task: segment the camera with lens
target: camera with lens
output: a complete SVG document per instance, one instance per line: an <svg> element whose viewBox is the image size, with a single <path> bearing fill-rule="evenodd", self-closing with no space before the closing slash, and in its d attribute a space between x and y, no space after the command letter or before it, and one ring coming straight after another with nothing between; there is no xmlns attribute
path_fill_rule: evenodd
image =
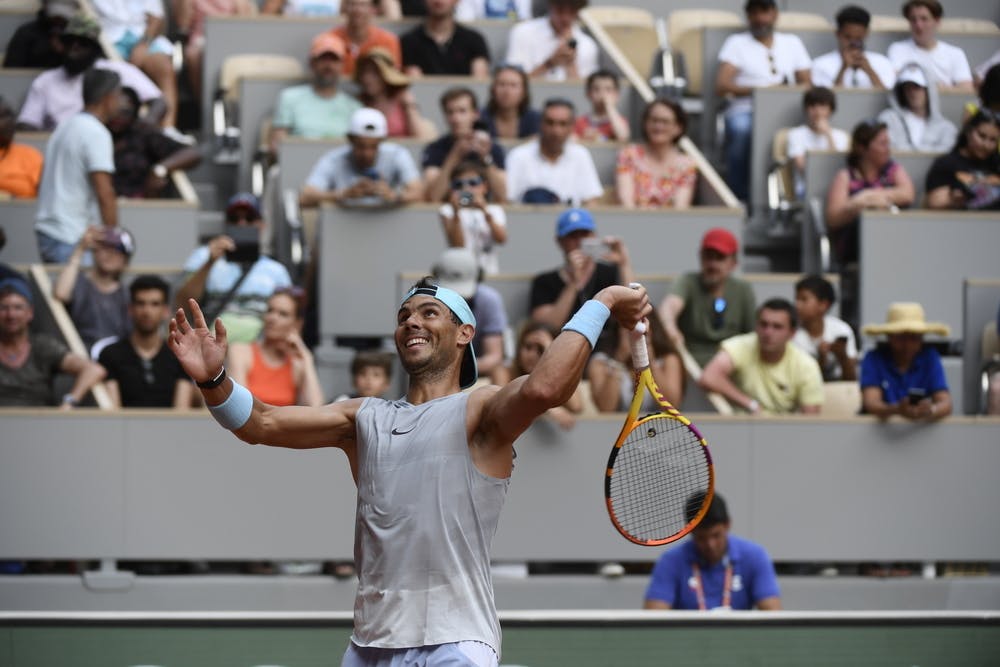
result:
<svg viewBox="0 0 1000 667"><path fill-rule="evenodd" d="M471 207L474 202L474 194L466 190L461 190L458 195L458 202L460 207Z"/></svg>

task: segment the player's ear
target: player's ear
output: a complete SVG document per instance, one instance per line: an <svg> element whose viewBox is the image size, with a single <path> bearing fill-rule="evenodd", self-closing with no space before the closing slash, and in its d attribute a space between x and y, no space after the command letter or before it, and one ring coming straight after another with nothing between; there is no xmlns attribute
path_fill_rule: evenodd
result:
<svg viewBox="0 0 1000 667"><path fill-rule="evenodd" d="M464 323L459 325L458 334L458 343L470 343L474 337L475 333L475 328L470 324Z"/></svg>

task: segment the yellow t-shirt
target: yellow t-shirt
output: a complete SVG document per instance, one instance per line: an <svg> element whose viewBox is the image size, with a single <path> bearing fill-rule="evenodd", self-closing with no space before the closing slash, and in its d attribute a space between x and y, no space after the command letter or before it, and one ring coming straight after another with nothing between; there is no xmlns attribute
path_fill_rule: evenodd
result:
<svg viewBox="0 0 1000 667"><path fill-rule="evenodd" d="M764 411L775 413L788 413L797 411L800 407L822 405L824 397L822 375L818 364L810 355L788 342L782 360L774 364L765 363L760 359L757 335L753 332L728 338L721 343L721 348L727 352L733 361L735 372L733 379L736 385L745 393L758 401Z"/></svg>

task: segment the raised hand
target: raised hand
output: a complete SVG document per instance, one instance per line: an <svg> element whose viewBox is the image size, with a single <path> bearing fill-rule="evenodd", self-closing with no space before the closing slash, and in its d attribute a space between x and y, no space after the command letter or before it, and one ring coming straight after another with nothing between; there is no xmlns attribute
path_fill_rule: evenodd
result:
<svg viewBox="0 0 1000 667"><path fill-rule="evenodd" d="M210 331L200 307L194 299L189 299L189 306L192 312L193 324L189 323L183 309L178 309L174 318L170 321L167 339L168 346L175 355L186 373L196 382L206 382L216 377L221 370L227 352L227 338L225 328L220 318L215 319L214 333Z"/></svg>

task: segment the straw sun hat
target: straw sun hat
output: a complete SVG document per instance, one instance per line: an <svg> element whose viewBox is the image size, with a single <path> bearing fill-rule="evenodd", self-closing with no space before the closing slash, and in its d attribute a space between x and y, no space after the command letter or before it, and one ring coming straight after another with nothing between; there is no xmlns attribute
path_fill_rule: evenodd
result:
<svg viewBox="0 0 1000 667"><path fill-rule="evenodd" d="M922 334L935 334L947 337L950 333L950 329L946 324L939 322L927 322L923 308L919 303L899 302L890 305L888 311L885 324L870 324L863 327L863 334L868 335L911 333Z"/></svg>

